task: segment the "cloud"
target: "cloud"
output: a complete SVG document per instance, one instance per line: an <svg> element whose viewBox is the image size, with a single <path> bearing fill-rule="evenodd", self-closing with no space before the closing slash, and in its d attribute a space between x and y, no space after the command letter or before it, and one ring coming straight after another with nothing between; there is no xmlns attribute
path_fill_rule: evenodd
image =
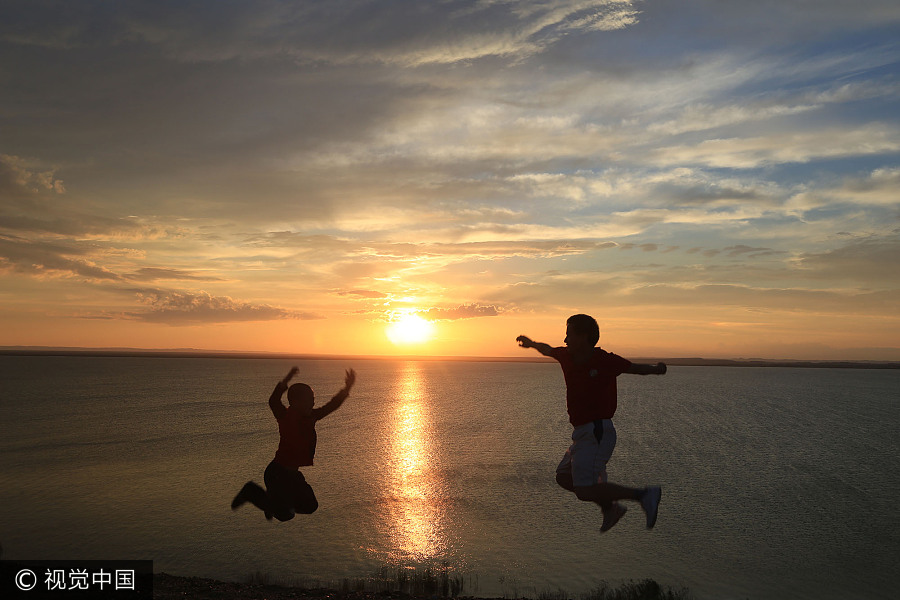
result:
<svg viewBox="0 0 900 600"><path fill-rule="evenodd" d="M785 252L763 247L753 247L742 244L727 247L722 251L726 252L729 257L738 257L747 255L751 258L756 258L766 256L771 256L785 254Z"/></svg>
<svg viewBox="0 0 900 600"><path fill-rule="evenodd" d="M557 239L546 240L536 239L520 241L502 241L447 243L426 244L422 246L423 250L447 257L461 256L467 259L480 260L488 260L517 257L546 258L581 254L595 250L616 247L615 242L595 241L587 239L565 239L570 230L560 230ZM527 238L528 228L523 228Z"/></svg>
<svg viewBox="0 0 900 600"><path fill-rule="evenodd" d="M900 298L900 272L897 268L897 261L900 256L900 236L894 235L859 240L824 252L804 252L799 259L799 270L804 276L816 279L838 282L858 282L881 289L889 289Z"/></svg>
<svg viewBox="0 0 900 600"><path fill-rule="evenodd" d="M199 275L186 271L178 269L155 267L145 267L139 269L134 273L127 276L128 279L139 281L172 280L211 281L222 281L220 277Z"/></svg>
<svg viewBox="0 0 900 600"><path fill-rule="evenodd" d="M636 244L630 243L624 243L619 245L619 250L630 250L635 248L639 248L645 252L654 252L658 250L659 246L653 243Z"/></svg>
<svg viewBox="0 0 900 600"><path fill-rule="evenodd" d="M162 279L200 281L223 281L220 277L209 275L198 275L185 270L155 267L142 267L131 273L119 272L117 268L121 262L131 265L143 256L142 252L126 248L118 249L96 241L67 239L56 236L50 238L41 236L31 239L16 235L0 233L0 267L13 272L39 278L48 277L70 277L92 282L153 281ZM6 221L0 221L0 226L6 225Z"/></svg>
<svg viewBox="0 0 900 600"><path fill-rule="evenodd" d="M845 200L860 205L876 205L896 207L898 200L898 189L900 189L900 167L883 167L875 170L865 177L852 177L845 180L841 188L835 191L837 201Z"/></svg>
<svg viewBox="0 0 900 600"><path fill-rule="evenodd" d="M900 185L900 168L893 166L884 166L864 175L853 174L836 181L832 180L821 186L805 186L792 195L786 203L786 209L803 214L824 207L838 208L852 206L867 209L875 215L881 214L878 209L891 209L898 204L897 190Z"/></svg>
<svg viewBox="0 0 900 600"><path fill-rule="evenodd" d="M761 207L772 207L777 205L778 196L785 193L772 184L755 180L742 180L733 176L728 178L694 169L677 169L673 172L664 172L646 177L647 196L660 199L659 203L671 208L680 207L703 207L707 209L737 205L753 205Z"/></svg>
<svg viewBox="0 0 900 600"><path fill-rule="evenodd" d="M752 2L741 0L684 0L677 3L652 3L654 19L646 19L652 36L679 36L698 41L698 46L712 43L717 47L724 43L733 48L783 47L811 39L832 39L843 34L896 24L900 19L900 9L893 0L863 0L858 4L849 3L844 0L816 0L814 11L805 0L763 0ZM681 41L682 45L693 46L690 42Z"/></svg>
<svg viewBox="0 0 900 600"><path fill-rule="evenodd" d="M337 294L343 296L347 296L364 299L384 299L389 297L389 295L379 291L358 289L354 290L338 291Z"/></svg>
<svg viewBox="0 0 900 600"><path fill-rule="evenodd" d="M70 197L62 180L57 177L58 168L48 166L38 161L11 155L0 155L0 229L22 233L46 234L84 238L98 236L139 237L153 235L153 231L136 221L101 215L77 208L78 200Z"/></svg>
<svg viewBox="0 0 900 600"><path fill-rule="evenodd" d="M818 110L828 105L855 102L876 98L885 98L898 95L898 87L895 82L863 81L835 85L821 89L803 89L799 92L770 92L760 99L747 102L745 98L739 104L726 96L719 99L719 103L703 102L692 102L680 109L675 118L650 124L647 130L655 134L673 135L722 128L729 126L764 122ZM772 65L759 66L759 72L746 72L746 78L760 77L765 68L772 70ZM835 65L828 63L814 70L834 69ZM806 69L814 69L809 64L805 64Z"/></svg>
<svg viewBox="0 0 900 600"><path fill-rule="evenodd" d="M900 133L894 125L874 123L850 128L838 128L832 127L811 132L798 132L776 133L765 136L705 140L693 145L668 146L652 153L659 165L700 165L717 168L747 169L787 163L805 163L813 160L896 153L900 150Z"/></svg>
<svg viewBox="0 0 900 600"><path fill-rule="evenodd" d="M102 266L88 260L72 257L85 254L88 250L43 241L35 242L14 236L0 234L0 267L19 273L34 276L78 276L89 280L112 281L122 280L120 276Z"/></svg>
<svg viewBox="0 0 900 600"><path fill-rule="evenodd" d="M833 291L798 287L782 288L771 288L749 285L727 284L712 284L686 285L659 284L632 288L622 300L633 304L676 307L734 307L747 311L782 311L802 313L812 315L819 313L851 315L855 313L871 315L881 314L894 315L900 308L900 296L891 291Z"/></svg>
<svg viewBox="0 0 900 600"><path fill-rule="evenodd" d="M294 319L307 320L324 318L315 314L290 310L265 304L256 304L238 301L226 296L213 296L206 292L192 293L169 291L144 291L138 293L139 300L150 307L148 311L122 313L121 318L146 322L173 325L196 325L218 323Z"/></svg>
<svg viewBox="0 0 900 600"><path fill-rule="evenodd" d="M349 261L357 264L356 268L371 268L359 266L370 260L382 261L398 266L430 260L436 265L469 260L489 260L519 257L546 258L581 254L595 250L616 247L614 242L578 238L592 238L579 229L580 235L569 235L575 230L568 228L557 229L541 226L534 229L527 225L480 224L449 229L427 229L420 223L421 231L405 234L406 241L394 241L368 238L364 232L354 232L353 236L345 234L342 238L318 235L312 236L301 233L281 232L258 236L246 245L297 252L291 256L292 261L316 257L323 265ZM491 241L436 241L440 238L483 237L489 237ZM525 239L503 240L503 233L513 233L513 229L524 233ZM412 241L417 237L429 238L433 241ZM549 237L557 239L534 239L534 237ZM380 232L371 232L375 236L386 235ZM394 236L397 232L391 231L387 235ZM416 212L409 217L414 221Z"/></svg>
<svg viewBox="0 0 900 600"><path fill-rule="evenodd" d="M19 156L0 154L0 196L7 200L24 197L31 197L45 191L51 191L57 194L63 194L66 190L63 181L56 177L54 169L35 170L35 166Z"/></svg>
<svg viewBox="0 0 900 600"><path fill-rule="evenodd" d="M498 316L502 311L493 305L466 304L455 308L444 309L442 308L432 308L426 311L416 313L429 320L453 320L483 317Z"/></svg>
<svg viewBox="0 0 900 600"><path fill-rule="evenodd" d="M50 13L28 5L7 9L0 22L18 25L0 28L0 39L11 43L58 48L75 48L101 45L126 47L137 42L159 47L166 55L181 61L218 61L280 57L302 62L323 62L339 64L380 62L413 65L456 62L498 56L503 57L528 55L540 51L570 33L623 29L637 22L637 14L629 0L578 0L462 3L458 2L430 3L398 0L387 2L362 2L333 0L325 4L313 2L262 2L230 2L210 12L203 3L178 3L165 5L165 10L149 11L122 4L111 7L85 1Z"/></svg>

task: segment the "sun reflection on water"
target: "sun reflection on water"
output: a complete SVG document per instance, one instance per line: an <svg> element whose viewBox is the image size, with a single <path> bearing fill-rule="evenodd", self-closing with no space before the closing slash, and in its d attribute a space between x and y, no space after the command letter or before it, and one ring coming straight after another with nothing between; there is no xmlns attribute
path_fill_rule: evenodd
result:
<svg viewBox="0 0 900 600"><path fill-rule="evenodd" d="M447 546L443 500L442 482L435 467L432 446L432 432L429 409L423 391L423 377L418 363L410 362L400 376L391 443L390 471L389 480L391 501L388 519L388 525L397 559L428 560L444 553Z"/></svg>

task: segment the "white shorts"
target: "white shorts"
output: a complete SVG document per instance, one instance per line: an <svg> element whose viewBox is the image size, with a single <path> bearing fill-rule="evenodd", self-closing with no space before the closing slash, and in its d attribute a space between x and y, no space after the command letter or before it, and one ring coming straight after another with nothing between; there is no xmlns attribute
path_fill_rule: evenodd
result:
<svg viewBox="0 0 900 600"><path fill-rule="evenodd" d="M607 482L607 474L606 465L613 453L616 442L616 431L610 418L584 424L573 429L572 438L573 442L557 468L557 473L571 473L574 487L584 487Z"/></svg>

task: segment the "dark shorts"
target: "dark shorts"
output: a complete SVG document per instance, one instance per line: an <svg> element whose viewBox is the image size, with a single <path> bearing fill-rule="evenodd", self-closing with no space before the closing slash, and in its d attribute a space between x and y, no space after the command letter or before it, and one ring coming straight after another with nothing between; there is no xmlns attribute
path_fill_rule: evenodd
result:
<svg viewBox="0 0 900 600"><path fill-rule="evenodd" d="M309 514L315 511L319 506L313 490L299 470L288 468L272 461L265 470L264 479L273 515L277 520L284 521L292 519L296 513Z"/></svg>

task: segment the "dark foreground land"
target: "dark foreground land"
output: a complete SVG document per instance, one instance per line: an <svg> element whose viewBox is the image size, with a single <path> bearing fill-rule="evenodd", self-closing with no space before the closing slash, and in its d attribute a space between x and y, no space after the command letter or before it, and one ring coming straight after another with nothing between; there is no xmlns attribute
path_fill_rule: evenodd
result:
<svg viewBox="0 0 900 600"><path fill-rule="evenodd" d="M451 585L449 590L442 586L432 589L419 585L415 592L393 590L375 591L351 588L364 587L351 583L340 590L335 589L291 587L262 582L237 583L194 577L182 577L162 573L154 575L153 600L382 600L437 600L451 597L466 600L486 600L467 595ZM692 596L687 589L672 590L651 580L630 582L618 587L601 586L591 593L577 598L584 600L691 600ZM565 600L571 597L564 592L558 591L551 594L540 594L540 598L547 600ZM424 583L420 577L418 584Z"/></svg>
<svg viewBox="0 0 900 600"><path fill-rule="evenodd" d="M341 591L322 589L306 589L280 586L269 584L226 582L196 577L179 577L163 573L154 575L153 600L287 600L291 599L310 600L374 600L411 599L416 597L407 594L378 592Z"/></svg>

